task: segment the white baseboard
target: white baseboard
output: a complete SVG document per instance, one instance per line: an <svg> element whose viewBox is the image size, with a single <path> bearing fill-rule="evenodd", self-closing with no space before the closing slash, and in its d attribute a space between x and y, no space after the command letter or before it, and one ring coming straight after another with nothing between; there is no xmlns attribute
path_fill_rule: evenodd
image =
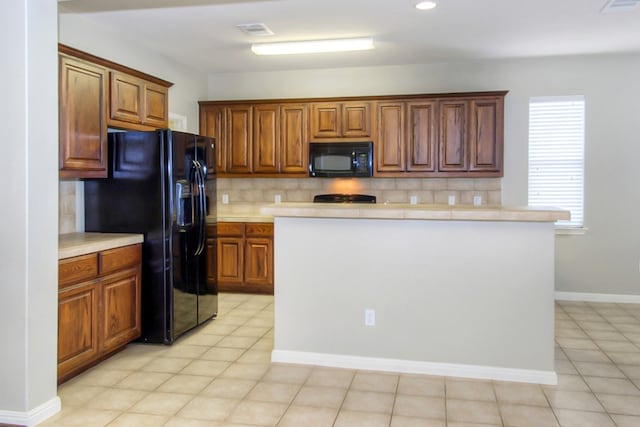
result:
<svg viewBox="0 0 640 427"><path fill-rule="evenodd" d="M637 304L640 303L640 295L609 294L591 293L569 292L555 292L555 300L570 301L593 302L620 303L633 303Z"/></svg>
<svg viewBox="0 0 640 427"><path fill-rule="evenodd" d="M26 412L16 411L10 411L0 410L0 423L17 425L30 427L34 426L59 412L61 409L61 403L60 398L57 396L31 410Z"/></svg>
<svg viewBox="0 0 640 427"><path fill-rule="evenodd" d="M313 365L363 370L450 376L479 379L533 383L551 385L557 385L557 374L553 371L545 371L491 367L483 366L428 362L407 360L354 356L318 353L277 350L272 350L272 362Z"/></svg>

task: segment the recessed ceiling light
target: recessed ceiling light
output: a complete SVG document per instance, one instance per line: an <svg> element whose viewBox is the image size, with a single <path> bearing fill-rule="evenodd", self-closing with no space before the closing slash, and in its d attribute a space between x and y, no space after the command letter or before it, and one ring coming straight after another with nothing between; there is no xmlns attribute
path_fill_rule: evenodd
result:
<svg viewBox="0 0 640 427"><path fill-rule="evenodd" d="M434 8L438 5L433 1L425 1L418 3L415 7L420 10L429 10Z"/></svg>
<svg viewBox="0 0 640 427"><path fill-rule="evenodd" d="M340 52L346 51L367 50L373 49L374 47L372 38L352 38L348 39L317 40L273 43L267 43L253 44L251 50L257 55L277 55L296 54L317 53Z"/></svg>

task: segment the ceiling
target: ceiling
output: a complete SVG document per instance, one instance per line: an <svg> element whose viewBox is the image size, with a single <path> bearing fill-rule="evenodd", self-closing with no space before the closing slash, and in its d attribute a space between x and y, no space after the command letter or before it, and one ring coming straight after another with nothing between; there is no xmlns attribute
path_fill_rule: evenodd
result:
<svg viewBox="0 0 640 427"><path fill-rule="evenodd" d="M640 52L640 6L628 11L600 13L607 0L545 0L525 1L503 0L437 0L438 6L430 11L419 11L413 7L418 0L59 0L59 14L78 14L99 24L115 28L122 36L175 59L179 62L210 72L256 71L410 64L488 59L627 52ZM376 48L371 51L326 54L267 57L254 55L250 50L251 43L365 36L373 37ZM256 22L265 23L275 34L267 37L250 36L237 29L235 25Z"/></svg>

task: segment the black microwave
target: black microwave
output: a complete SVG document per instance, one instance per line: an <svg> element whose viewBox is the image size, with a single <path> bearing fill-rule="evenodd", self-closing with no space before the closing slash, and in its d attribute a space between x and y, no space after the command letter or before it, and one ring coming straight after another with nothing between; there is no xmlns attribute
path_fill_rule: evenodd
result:
<svg viewBox="0 0 640 427"><path fill-rule="evenodd" d="M312 177L371 177L373 174L373 142L329 142L323 143L311 142L309 145L309 175Z"/></svg>

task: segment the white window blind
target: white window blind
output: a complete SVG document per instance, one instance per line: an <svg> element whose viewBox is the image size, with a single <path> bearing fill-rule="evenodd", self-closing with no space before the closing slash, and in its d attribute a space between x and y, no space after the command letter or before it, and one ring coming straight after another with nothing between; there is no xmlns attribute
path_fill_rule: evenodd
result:
<svg viewBox="0 0 640 427"><path fill-rule="evenodd" d="M529 105L529 161L528 184L528 204L532 206L550 206L571 210L571 220L556 222L559 227L583 227L583 208L585 104L583 95L571 97L547 97L531 98Z"/></svg>

